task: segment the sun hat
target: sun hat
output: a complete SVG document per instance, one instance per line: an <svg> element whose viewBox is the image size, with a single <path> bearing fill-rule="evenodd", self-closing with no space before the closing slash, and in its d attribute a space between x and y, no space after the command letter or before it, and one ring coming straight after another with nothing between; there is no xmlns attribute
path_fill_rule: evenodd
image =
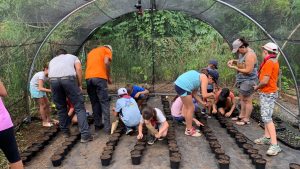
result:
<svg viewBox="0 0 300 169"><path fill-rule="evenodd" d="M123 94L128 94L126 89L124 88L119 88L117 94L118 92L118 96L125 95Z"/></svg>
<svg viewBox="0 0 300 169"><path fill-rule="evenodd" d="M243 44L243 43L240 39L236 39L232 44L233 50L232 48L232 53L236 53L238 50Z"/></svg>
<svg viewBox="0 0 300 169"><path fill-rule="evenodd" d="M105 45L103 46L109 48L112 52L112 46L110 45Z"/></svg>
<svg viewBox="0 0 300 169"><path fill-rule="evenodd" d="M274 43L270 42L261 47L264 49L268 51L273 52L277 54L278 52L278 46Z"/></svg>

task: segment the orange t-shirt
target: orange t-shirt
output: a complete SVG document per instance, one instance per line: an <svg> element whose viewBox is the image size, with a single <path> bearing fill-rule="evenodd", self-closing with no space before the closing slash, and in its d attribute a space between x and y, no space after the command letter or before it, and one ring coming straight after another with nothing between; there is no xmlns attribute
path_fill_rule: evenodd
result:
<svg viewBox="0 0 300 169"><path fill-rule="evenodd" d="M86 66L85 79L94 78L99 78L108 79L107 74L106 66L104 61L105 57L108 57L111 61L112 59L112 53L110 49L106 47L103 46L92 49L89 53L88 53Z"/></svg>
<svg viewBox="0 0 300 169"><path fill-rule="evenodd" d="M270 78L270 79L267 85L258 90L261 92L266 93L273 93L277 91L278 90L277 83L278 78L279 74L279 65L278 61L275 62L271 60L268 60L263 66L261 70L260 71L259 80L262 81L264 76L269 76Z"/></svg>

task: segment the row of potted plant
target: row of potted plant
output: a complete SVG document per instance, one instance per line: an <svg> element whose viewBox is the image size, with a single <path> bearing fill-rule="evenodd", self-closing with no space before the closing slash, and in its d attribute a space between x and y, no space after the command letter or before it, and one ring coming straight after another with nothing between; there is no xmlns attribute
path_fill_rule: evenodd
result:
<svg viewBox="0 0 300 169"><path fill-rule="evenodd" d="M30 161L31 161L32 158L38 154L38 152L39 152L44 149L44 147L48 145L52 139L56 136L59 131L59 129L54 127L55 128L49 128L48 130L44 131L43 136L34 142L22 152L20 156L21 156L21 160L22 160L24 165Z"/></svg>
<svg viewBox="0 0 300 169"><path fill-rule="evenodd" d="M51 161L53 166L56 167L60 166L67 155L78 141L79 141L81 135L79 131L76 131L69 136L71 137L66 138L62 144L62 145L57 148L57 149L51 157Z"/></svg>

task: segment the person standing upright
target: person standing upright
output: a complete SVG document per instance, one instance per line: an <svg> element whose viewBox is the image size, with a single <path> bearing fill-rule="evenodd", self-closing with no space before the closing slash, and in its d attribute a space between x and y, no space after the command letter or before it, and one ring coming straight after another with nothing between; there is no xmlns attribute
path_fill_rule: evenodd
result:
<svg viewBox="0 0 300 169"><path fill-rule="evenodd" d="M104 45L93 49L88 53L86 65L86 70L85 75L87 86L87 91L92 105L93 115L94 117L95 133L104 127L105 133L110 133L110 110L109 112L110 106L108 92L108 84L111 84L112 82L110 74L110 64L112 60L112 47L109 45ZM103 115L103 120L102 118Z"/></svg>
<svg viewBox="0 0 300 169"><path fill-rule="evenodd" d="M232 53L237 53L239 57L238 61L233 60L229 60L227 64L229 68L234 69L239 73L236 76L236 85L239 91L239 97L241 106L241 110L239 116L237 117L232 118L232 120L239 120L235 123L238 125L243 125L250 124L250 116L252 112L253 108L253 104L252 103L254 91L254 87L258 81L257 72L258 65L257 62L257 57L254 51L249 47L249 44L245 39L241 38L235 40L232 45L233 47ZM233 63L236 62L238 63Z"/></svg>
<svg viewBox="0 0 300 169"><path fill-rule="evenodd" d="M50 80L51 89L53 96L53 100L55 104L58 111L60 129L65 133L63 134L69 135L69 127L68 129L70 123L68 115L66 98L68 97L73 105L78 119L78 124L80 129L81 135L81 142L85 142L92 141L92 138L87 120L86 113L82 91L82 72L81 63L79 59L75 56L67 53L67 51L63 49L59 49L56 53L56 57L51 60L49 64L49 71L48 76Z"/></svg>
<svg viewBox="0 0 300 169"><path fill-rule="evenodd" d="M279 73L279 64L277 58L278 50L278 46L271 42L270 42L262 46L262 53L263 61L260 67L259 72L259 83L254 89L259 91L260 105L260 110L263 123L264 121L264 126L265 131L264 136L253 141L257 144L270 144L270 146L266 153L269 155L277 155L281 150L278 144L277 139L275 126L272 119L272 116L275 104L275 101L278 97L278 89L277 85Z"/></svg>

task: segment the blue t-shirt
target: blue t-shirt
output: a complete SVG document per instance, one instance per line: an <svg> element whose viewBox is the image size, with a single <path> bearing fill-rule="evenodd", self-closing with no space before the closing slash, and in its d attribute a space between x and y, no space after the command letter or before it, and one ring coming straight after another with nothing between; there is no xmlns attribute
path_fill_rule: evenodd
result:
<svg viewBox="0 0 300 169"><path fill-rule="evenodd" d="M190 71L184 73L178 77L174 83L179 87L185 90L185 91L192 92L192 90L194 90L200 88L200 73L194 70L190 70Z"/></svg>
<svg viewBox="0 0 300 169"><path fill-rule="evenodd" d="M119 98L116 103L116 109L115 111L119 113L120 117L126 126L131 127L137 126L139 123L141 116L141 114L137 104L135 100L134 99L130 97L131 98L121 97L123 98Z"/></svg>
<svg viewBox="0 0 300 169"><path fill-rule="evenodd" d="M141 87L134 85L133 84L132 93L129 95L134 98L135 95L139 92L145 91L145 89ZM140 95L139 98L143 96L141 95Z"/></svg>

